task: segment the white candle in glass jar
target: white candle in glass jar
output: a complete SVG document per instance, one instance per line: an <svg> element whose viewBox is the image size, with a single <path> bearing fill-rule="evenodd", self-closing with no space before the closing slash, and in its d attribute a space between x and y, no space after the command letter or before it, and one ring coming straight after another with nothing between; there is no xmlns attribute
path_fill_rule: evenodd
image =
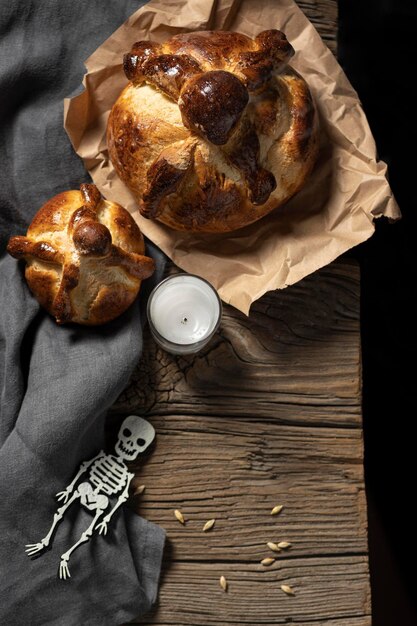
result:
<svg viewBox="0 0 417 626"><path fill-rule="evenodd" d="M167 278L154 288L149 298L147 309L147 313L151 331L154 338L166 351L176 354L187 354L196 352L206 345L219 326L222 308L220 299L216 291L206 280L192 274L177 274Z"/></svg>

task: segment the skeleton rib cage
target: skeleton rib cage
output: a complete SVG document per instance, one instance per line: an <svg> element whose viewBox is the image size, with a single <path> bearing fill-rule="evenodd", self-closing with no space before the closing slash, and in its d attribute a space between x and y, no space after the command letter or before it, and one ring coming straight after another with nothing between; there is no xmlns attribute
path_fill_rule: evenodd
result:
<svg viewBox="0 0 417 626"><path fill-rule="evenodd" d="M107 495L114 495L120 492L124 486L126 482L128 472L124 463L118 460L117 457L108 455L96 459L90 469L88 479L91 484L94 485L96 493L103 493Z"/></svg>

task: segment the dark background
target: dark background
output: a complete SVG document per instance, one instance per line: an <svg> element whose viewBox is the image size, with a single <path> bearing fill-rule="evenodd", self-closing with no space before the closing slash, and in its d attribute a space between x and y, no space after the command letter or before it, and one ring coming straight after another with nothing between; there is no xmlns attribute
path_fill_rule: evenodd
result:
<svg viewBox="0 0 417 626"><path fill-rule="evenodd" d="M351 252L361 265L361 310L363 365L363 401L365 448L365 464L368 504L370 556L373 614L373 626L417 626L416 557L416 517L412 512L415 500L414 488L416 455L413 428L417 416L416 395L417 380L414 362L416 351L416 319L417 273L415 237L417 196L416 121L416 101L414 95L417 76L417 2L401 0L339 0L338 58L360 97L375 137L380 158L388 163L390 183L404 218L394 225L379 219L374 237Z"/></svg>

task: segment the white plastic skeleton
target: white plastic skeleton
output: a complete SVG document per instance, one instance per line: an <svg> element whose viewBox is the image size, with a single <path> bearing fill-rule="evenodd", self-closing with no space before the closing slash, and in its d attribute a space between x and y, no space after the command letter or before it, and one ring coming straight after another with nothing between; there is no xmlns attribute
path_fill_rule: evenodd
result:
<svg viewBox="0 0 417 626"><path fill-rule="evenodd" d="M107 526L115 512L128 498L129 485L134 475L128 469L124 461L132 461L151 444L155 436L155 432L153 426L141 417L131 415L124 420L118 434L118 440L115 446L115 454L107 454L102 450L92 459L82 463L76 476L66 489L56 494L57 499L65 503L55 512L52 525L46 536L38 543L26 545L26 553L31 557L37 554L49 546L54 532L67 510L75 500L79 499L82 506L95 514L91 523L78 540L68 551L62 554L59 569L59 577L64 580L70 577L68 565L71 554L81 545L89 540L95 530L104 535L107 533ZM109 507L110 501L108 496L113 496L120 494L115 505L108 512L98 524L99 519ZM84 473L88 474L85 481L77 484Z"/></svg>

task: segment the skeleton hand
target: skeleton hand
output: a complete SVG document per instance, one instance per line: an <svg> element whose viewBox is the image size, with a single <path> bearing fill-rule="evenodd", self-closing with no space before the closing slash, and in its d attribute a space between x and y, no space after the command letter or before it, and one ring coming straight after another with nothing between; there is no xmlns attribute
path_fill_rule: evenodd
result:
<svg viewBox="0 0 417 626"><path fill-rule="evenodd" d="M60 501L63 500L64 504L66 503L68 499L72 492L72 490L68 488L67 488L63 491L61 491L57 493L55 497Z"/></svg>
<svg viewBox="0 0 417 626"><path fill-rule="evenodd" d="M59 578L63 580L67 580L66 579L71 577L68 567L68 559L62 558L60 563L59 570Z"/></svg>
<svg viewBox="0 0 417 626"><path fill-rule="evenodd" d="M25 551L29 557L31 557L44 549L48 545L42 541L41 542L34 544L27 544L25 547Z"/></svg>
<svg viewBox="0 0 417 626"><path fill-rule="evenodd" d="M110 519L107 515L95 528L97 531L98 529L100 536L101 534L106 535L107 533L108 526L107 525L110 520Z"/></svg>

